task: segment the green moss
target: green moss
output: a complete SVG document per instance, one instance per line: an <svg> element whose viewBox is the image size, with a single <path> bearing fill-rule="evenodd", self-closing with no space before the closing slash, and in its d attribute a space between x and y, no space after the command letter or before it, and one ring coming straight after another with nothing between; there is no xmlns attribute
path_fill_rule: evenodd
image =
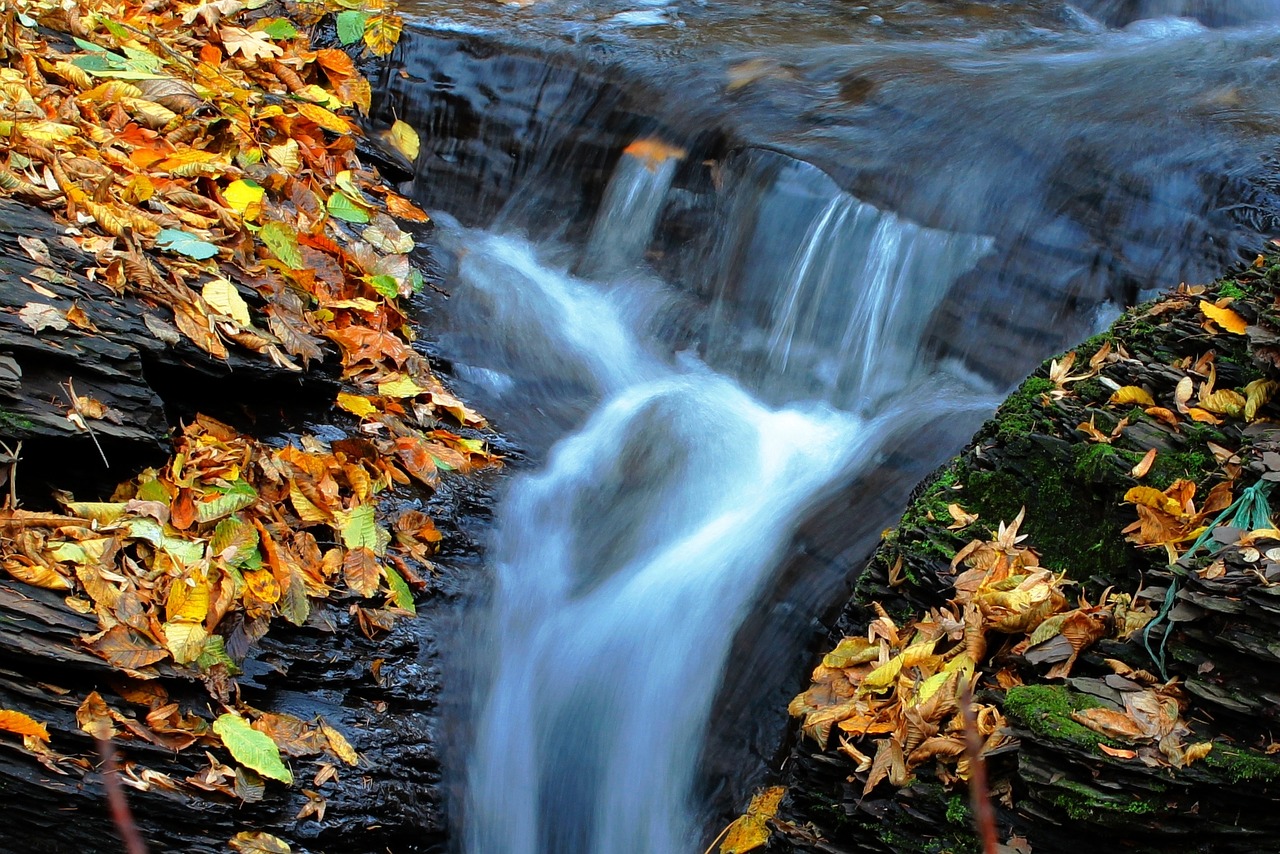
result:
<svg viewBox="0 0 1280 854"><path fill-rule="evenodd" d="M1072 452L1075 459L1074 470L1077 477L1081 480L1095 483L1103 481L1109 475L1115 473L1116 469L1114 462L1118 455L1117 451L1111 446L1103 444L1082 444L1074 445Z"/></svg>
<svg viewBox="0 0 1280 854"><path fill-rule="evenodd" d="M1175 481L1181 479L1188 479L1198 483L1218 469L1218 463L1209 451L1196 448L1187 451L1158 453L1142 484L1164 490ZM1121 451L1120 454L1134 466L1144 458L1144 453L1133 451Z"/></svg>
<svg viewBox="0 0 1280 854"><path fill-rule="evenodd" d="M1096 378L1092 378L1073 385L1071 389L1079 399L1086 403L1093 404L1109 400L1112 393L1111 389L1106 386Z"/></svg>
<svg viewBox="0 0 1280 854"><path fill-rule="evenodd" d="M1065 687L1049 685L1026 685L1010 688L1005 696L1004 711L1012 719L1042 738L1061 740L1093 748L1102 741L1101 736L1073 720L1071 714L1078 711L1101 707L1100 703L1090 696L1070 691Z"/></svg>
<svg viewBox="0 0 1280 854"><path fill-rule="evenodd" d="M1280 763L1261 753L1216 744L1204 760L1207 766L1221 773L1233 782L1238 783L1249 781L1260 782L1275 782L1280 780Z"/></svg>
<svg viewBox="0 0 1280 854"><path fill-rule="evenodd" d="M4 409L0 409L0 431L7 431L14 432L32 430L35 426L31 420L23 416Z"/></svg>
<svg viewBox="0 0 1280 854"><path fill-rule="evenodd" d="M1104 793L1088 786L1068 779L1061 779L1054 784L1055 794L1052 799L1053 804L1064 811L1071 819L1081 821L1096 821L1100 814L1110 813L1129 816L1151 814L1161 810L1164 806L1157 801L1129 795Z"/></svg>
<svg viewBox="0 0 1280 854"><path fill-rule="evenodd" d="M967 799L959 795L953 795L948 801L946 813L946 819L950 824L966 826L970 826L972 822L972 812Z"/></svg>
<svg viewBox="0 0 1280 854"><path fill-rule="evenodd" d="M1011 521L1025 505L1027 518L1022 529L1038 552L1044 565L1082 581L1096 574L1118 583L1128 581L1133 550L1125 548L1117 499L1098 501L1086 484L1077 479L1069 449L1057 456L1049 449L1034 446L1025 439L1008 447L1009 460L997 470L972 472L967 479L968 510L979 513L993 529L999 521Z"/></svg>
<svg viewBox="0 0 1280 854"><path fill-rule="evenodd" d="M1056 387L1049 379L1034 376L1027 379L1002 405L995 416L995 432L1001 439L1008 441L1032 432L1041 427L1048 427L1051 423L1044 413L1041 397Z"/></svg>
<svg viewBox="0 0 1280 854"><path fill-rule="evenodd" d="M1247 291L1240 286L1239 282L1235 281L1224 281L1219 283L1217 290L1219 297L1241 298L1247 295Z"/></svg>

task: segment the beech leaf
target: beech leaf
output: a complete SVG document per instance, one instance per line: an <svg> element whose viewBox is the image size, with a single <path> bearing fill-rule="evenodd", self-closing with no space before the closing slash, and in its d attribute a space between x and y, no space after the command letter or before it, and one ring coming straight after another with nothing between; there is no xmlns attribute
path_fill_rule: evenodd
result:
<svg viewBox="0 0 1280 854"><path fill-rule="evenodd" d="M326 204L326 208L331 215L344 221L359 224L365 224L371 221L369 215L346 195L341 192L334 192L329 198Z"/></svg>
<svg viewBox="0 0 1280 854"><path fill-rule="evenodd" d="M279 748L269 736L256 730L241 716L233 713L225 713L215 720L212 727L236 761L266 777L289 784L293 783L293 775L282 761Z"/></svg>
<svg viewBox="0 0 1280 854"><path fill-rule="evenodd" d="M47 727L24 713L12 710L0 710L0 729L9 732L26 737L34 738L42 742L47 742L49 738Z"/></svg>
<svg viewBox="0 0 1280 854"><path fill-rule="evenodd" d="M203 286L201 294L205 301L212 309L232 319L243 328L249 328L252 324L248 305L232 282L223 278L217 278L208 282Z"/></svg>

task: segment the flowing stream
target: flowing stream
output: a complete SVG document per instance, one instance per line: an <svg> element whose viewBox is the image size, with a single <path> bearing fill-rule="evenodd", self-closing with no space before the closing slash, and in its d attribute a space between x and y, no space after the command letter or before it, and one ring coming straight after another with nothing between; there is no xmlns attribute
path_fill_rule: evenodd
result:
<svg viewBox="0 0 1280 854"><path fill-rule="evenodd" d="M683 125L686 138L651 137L598 170L567 171L576 149L552 138L550 124L625 114L598 92L573 100L577 76L553 69L540 78L530 118L504 115L496 83L470 97L531 142L517 191L504 197L507 214L482 229L437 216L442 245L455 260L446 281L450 296L432 330L469 394L533 448L539 464L515 476L501 504L490 552L495 588L470 654L477 681L458 811L463 849L472 854L696 854L707 843L708 737L727 698L774 690L780 670L801 670L797 647L773 661L740 632L766 611L803 528L836 493L854 492L830 526L873 531L893 522L878 494L897 507L911 481L883 491L866 485L895 466L895 454L935 462L955 451L1017 375L1114 315L1116 292L1091 282L1173 275L1219 263L1255 235L1253 222L1227 221L1217 175L1271 193L1251 176L1280 123L1276 109L1243 115L1254 97L1242 82L1280 77L1255 38L1206 28L1280 18L1280 2L1029 2L1001 35L984 41L982 14L968 22L925 3L783 4L795 12L773 24L778 42L812 41L818 47L785 63L754 47L771 25L739 3L580 3L552 0L521 13L531 31L610 45L624 29L655 53L714 55L711 66L747 77L741 134L805 94L826 117L790 139L717 153L701 186L691 177L699 141L696 115ZM418 11L446 32L481 32L518 13L493 5L420 2ZM436 151L441 173L470 161L486 169L483 193L502 183L503 156L452 142ZM841 580L802 582L787 607L804 614L829 606ZM1010 145L1006 125L958 118L968 97L997 123L1012 123L1035 96L1043 110ZM598 185L588 216L553 207L577 192L571 174ZM1183 56L1205 79L1139 80L1142 68L1175 69ZM715 196L714 212L680 233L679 212L698 211L698 192ZM870 87L900 94L897 111L865 112ZM451 102L414 120L445 132L460 108ZM1179 136L1206 113L1213 154ZM846 175L834 159L816 168L825 139L859 165ZM455 72L434 71L436 94L465 99ZM1160 102L1159 87L1187 92L1186 108ZM856 18L855 35L833 34L833 17ZM913 89L937 69L932 105ZM1152 109L1167 143L1142 135ZM829 560L844 577L863 553ZM853 53L839 38L865 38L867 50ZM1109 145L1105 171L1088 156ZM1132 101L1113 89L1134 79ZM430 176L415 187L431 203ZM1006 45L1040 40L1011 56Z"/></svg>

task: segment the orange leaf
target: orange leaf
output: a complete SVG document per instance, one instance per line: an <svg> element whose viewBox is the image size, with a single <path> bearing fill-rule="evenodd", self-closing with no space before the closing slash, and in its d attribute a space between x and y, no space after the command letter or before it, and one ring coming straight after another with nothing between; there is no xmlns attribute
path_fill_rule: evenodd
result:
<svg viewBox="0 0 1280 854"><path fill-rule="evenodd" d="M1133 759L1138 756L1135 750L1114 748L1104 743L1101 743L1097 746L1106 754L1117 758L1126 759Z"/></svg>
<svg viewBox="0 0 1280 854"><path fill-rule="evenodd" d="M665 162L672 159L683 159L686 155L686 150L666 143L654 138L635 140L624 149L624 154L636 158L642 162L649 171L654 172Z"/></svg>
<svg viewBox="0 0 1280 854"><path fill-rule="evenodd" d="M1157 456L1157 448L1150 448L1141 461L1131 469L1131 475L1136 478L1140 479L1146 476L1150 470Z"/></svg>
<svg viewBox="0 0 1280 854"><path fill-rule="evenodd" d="M10 710L0 710L0 729L26 737L34 738L42 742L47 742L50 738L46 727L29 716L21 712Z"/></svg>
<svg viewBox="0 0 1280 854"><path fill-rule="evenodd" d="M388 211L392 216L415 222L428 222L430 218L428 214L411 201L401 196L389 193L386 198L386 204Z"/></svg>

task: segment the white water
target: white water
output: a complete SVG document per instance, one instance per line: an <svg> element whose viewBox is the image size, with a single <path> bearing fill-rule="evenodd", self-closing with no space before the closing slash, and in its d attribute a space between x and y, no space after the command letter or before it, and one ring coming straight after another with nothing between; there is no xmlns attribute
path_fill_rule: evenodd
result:
<svg viewBox="0 0 1280 854"><path fill-rule="evenodd" d="M648 323L668 297L662 287L625 270L640 258L671 176L629 167L625 157L594 229L589 267L614 273L613 281L591 282L558 269L521 237L458 231L462 257L454 288L455 308L484 330L470 373L497 391L510 386L509 373L553 377L599 402L583 425L555 445L541 471L518 477L502 506L492 555L497 577L493 609L479 654L482 677L466 783L464 844L471 854L673 854L695 850L702 831L691 795L700 750L735 632L772 577L802 513L827 491L872 463L884 438L904 424L902 413L873 415L860 405L839 411L804 389L789 403L766 406L729 374L716 372L689 354L672 356ZM947 397L945 378L927 375L919 356L924 323L946 286L986 249L982 238L955 239L877 212L833 190L785 248L791 280L778 283L774 318L765 324L769 359L741 359L735 372L753 383L785 383L793 352L830 347L824 358L841 362L860 377L886 376L883 386L932 402L935 412L969 404ZM918 295L920 266L911 259L931 255L930 287ZM721 305L721 327L734 312Z"/></svg>

